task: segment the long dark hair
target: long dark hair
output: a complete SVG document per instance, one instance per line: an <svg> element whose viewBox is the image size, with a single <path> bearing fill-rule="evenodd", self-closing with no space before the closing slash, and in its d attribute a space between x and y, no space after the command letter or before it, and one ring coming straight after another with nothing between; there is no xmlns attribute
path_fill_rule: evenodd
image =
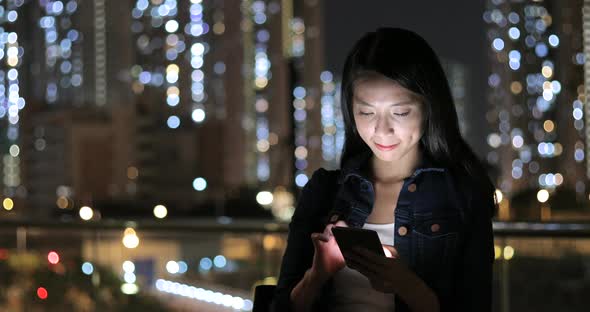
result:
<svg viewBox="0 0 590 312"><path fill-rule="evenodd" d="M397 82L401 86L421 96L423 104L424 118L424 133L419 142L422 152L427 154L436 164L444 166L456 173L465 173L474 178L487 194L495 189L483 165L461 135L455 106L445 73L435 52L423 38L411 31L398 28L380 28L363 36L353 47L347 56L343 72L341 96L343 117L345 125L345 142L339 166L344 166L348 160L361 153L371 153L370 149L358 134L353 115L352 100L355 81L369 74L379 74Z"/></svg>

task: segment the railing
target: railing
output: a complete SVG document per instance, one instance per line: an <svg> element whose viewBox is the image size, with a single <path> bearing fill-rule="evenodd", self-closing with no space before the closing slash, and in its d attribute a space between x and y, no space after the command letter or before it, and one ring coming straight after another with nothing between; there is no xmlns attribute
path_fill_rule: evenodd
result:
<svg viewBox="0 0 590 312"><path fill-rule="evenodd" d="M219 311L252 310L252 287L258 283L274 283L286 242L287 224L254 220L221 219L146 221L103 221L96 223L13 220L0 220L0 290L0 310L12 309L26 311L41 307L52 308L84 302L93 305L98 310L108 310L109 300L102 298L107 288L114 300L109 301L126 306L128 311L139 310L148 303L152 309L160 305L162 310L195 309L202 311ZM577 223L494 222L496 253L494 272L494 311L586 311L590 303L590 231L590 223ZM139 241L136 248L126 248L123 242L127 228L132 228ZM124 242L132 247L137 242L131 239Z"/></svg>

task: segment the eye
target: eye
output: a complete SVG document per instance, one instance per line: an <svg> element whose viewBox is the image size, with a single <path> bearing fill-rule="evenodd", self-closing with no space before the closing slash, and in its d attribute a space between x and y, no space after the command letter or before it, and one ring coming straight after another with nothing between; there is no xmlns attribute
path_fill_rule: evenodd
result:
<svg viewBox="0 0 590 312"><path fill-rule="evenodd" d="M359 115L366 116L372 115L374 113L366 113L361 111L360 110Z"/></svg>
<svg viewBox="0 0 590 312"><path fill-rule="evenodd" d="M393 113L397 116L403 117L409 115L410 111L403 113Z"/></svg>

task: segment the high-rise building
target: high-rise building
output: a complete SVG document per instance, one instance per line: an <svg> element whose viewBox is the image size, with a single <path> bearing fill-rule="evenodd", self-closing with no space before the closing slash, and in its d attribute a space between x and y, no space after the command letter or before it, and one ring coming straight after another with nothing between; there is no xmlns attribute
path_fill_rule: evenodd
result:
<svg viewBox="0 0 590 312"><path fill-rule="evenodd" d="M234 3L219 1L138 0L119 4L98 0L85 7L77 0L62 1L40 0L16 3L13 8L6 7L8 25L15 17L11 10L21 10L17 16L22 22L2 28L16 30L0 36L9 65L28 69L19 79L27 82L17 97L15 70L3 70L5 97L15 101L11 105L22 109L26 100L21 137L17 135L14 124L16 110L7 106L0 107L0 115L11 117L3 134L10 138L3 146L5 182L15 184L3 195L26 197L32 216L47 216L55 209L126 200L145 206L146 214L158 203L178 211L189 212L197 206L220 208L228 198L239 197L243 190L276 192L282 198L272 211L286 219L292 211L293 194L303 187L314 170L328 162L336 162L343 141L342 122L338 122L335 97L337 86L329 72L323 72L321 12L318 1L245 0ZM24 172L20 181L14 174ZM216 209L218 215L224 214L223 209Z"/></svg>
<svg viewBox="0 0 590 312"><path fill-rule="evenodd" d="M575 207L551 207L551 198L560 194L566 194L577 203L587 200L588 169L585 151L586 142L583 108L585 102L583 69L584 61L582 38L582 1L517 1L489 0L483 17L487 25L487 37L489 45L490 72L488 78L490 108L486 116L493 130L486 139L493 150L487 154L488 161L500 168L499 188L514 205L510 216L518 218L549 218L551 210L566 209ZM553 205L565 205L563 200Z"/></svg>

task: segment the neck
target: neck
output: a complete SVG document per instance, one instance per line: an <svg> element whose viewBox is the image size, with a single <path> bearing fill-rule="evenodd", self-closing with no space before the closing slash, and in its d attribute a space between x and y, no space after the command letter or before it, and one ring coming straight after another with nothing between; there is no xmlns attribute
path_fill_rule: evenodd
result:
<svg viewBox="0 0 590 312"><path fill-rule="evenodd" d="M403 158L398 161L390 161L390 162L379 159L374 155L371 158L372 173L376 183L395 183L401 181L407 177L411 176L420 163L422 153L419 147L407 153Z"/></svg>

